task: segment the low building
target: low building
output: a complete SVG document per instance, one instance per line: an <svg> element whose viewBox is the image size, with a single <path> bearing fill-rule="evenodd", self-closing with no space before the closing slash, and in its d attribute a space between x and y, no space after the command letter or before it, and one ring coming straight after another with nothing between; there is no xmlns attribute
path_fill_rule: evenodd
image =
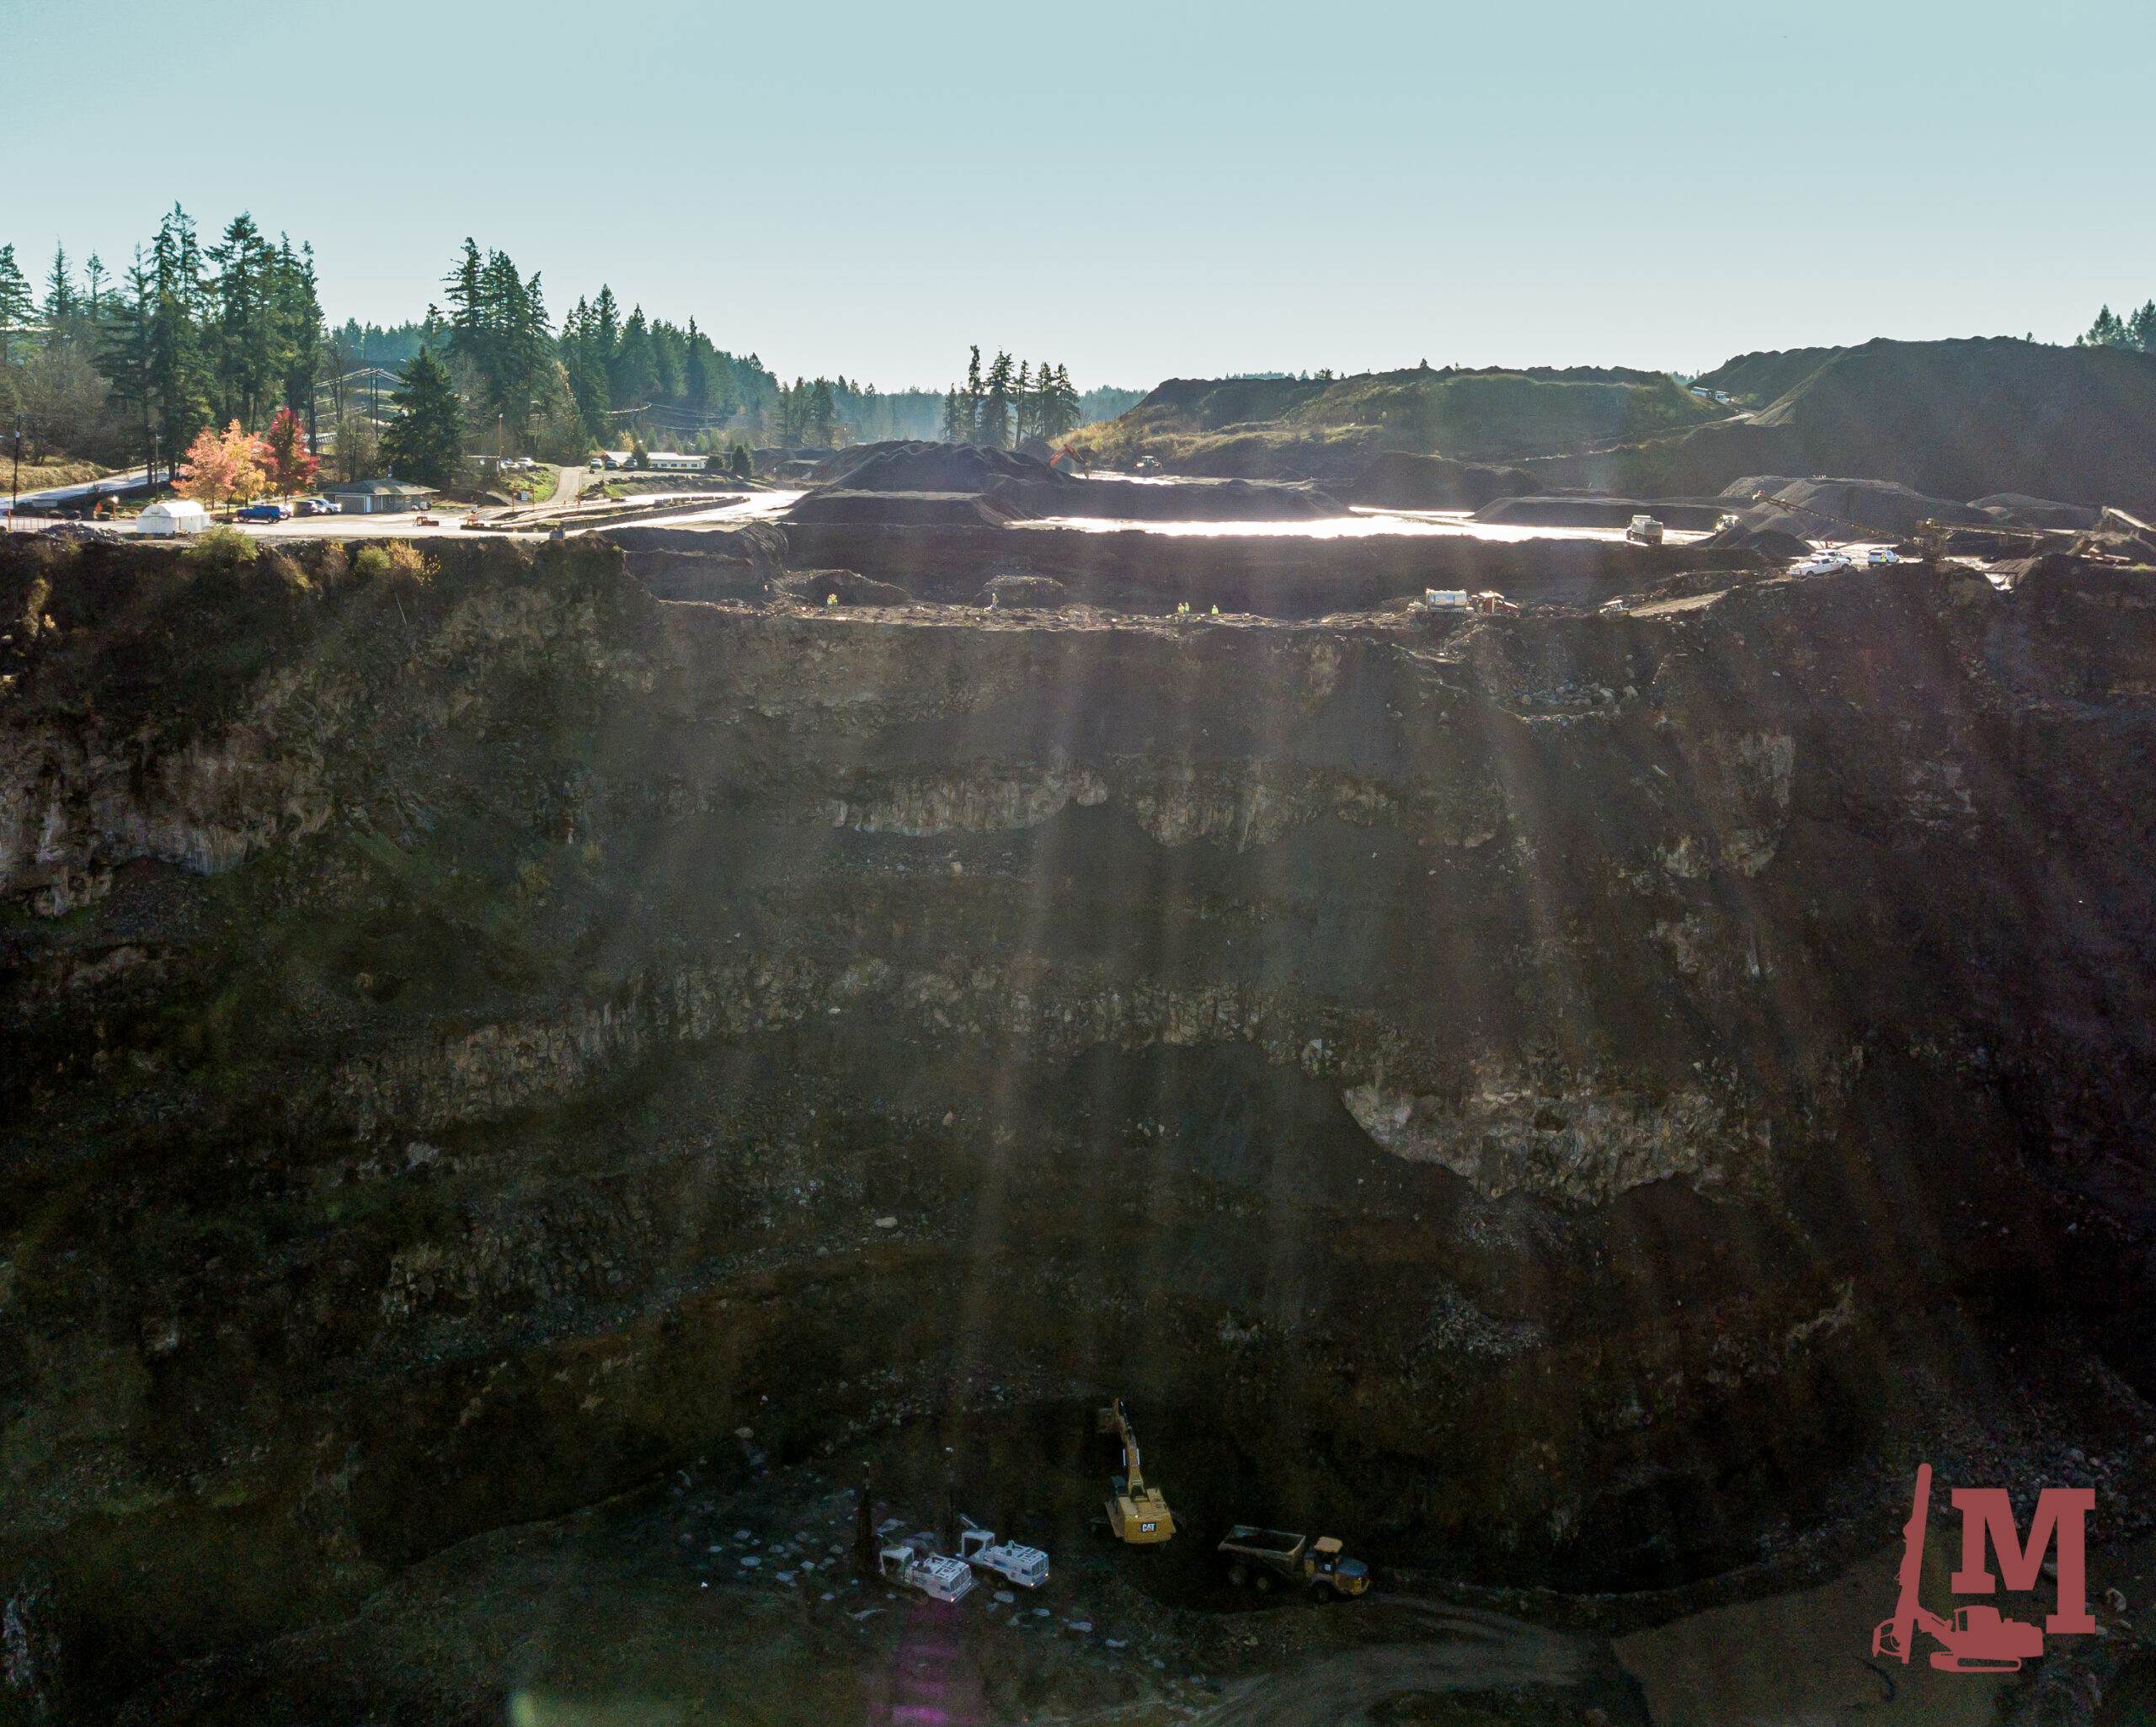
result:
<svg viewBox="0 0 2156 1727"><path fill-rule="evenodd" d="M192 499L173 498L152 502L141 511L136 520L136 534L145 536L192 535L201 532L211 525L211 516L202 504Z"/></svg>
<svg viewBox="0 0 2156 1727"><path fill-rule="evenodd" d="M437 494L436 489L392 480L371 480L346 483L325 488L323 494L336 504L341 514L411 513L427 509Z"/></svg>

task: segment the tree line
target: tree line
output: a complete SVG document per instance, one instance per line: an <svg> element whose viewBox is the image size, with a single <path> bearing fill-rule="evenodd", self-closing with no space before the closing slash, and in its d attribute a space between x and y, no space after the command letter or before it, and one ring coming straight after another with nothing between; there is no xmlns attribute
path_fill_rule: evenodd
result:
<svg viewBox="0 0 2156 1727"><path fill-rule="evenodd" d="M2106 303L2103 306L2089 331L2076 338L2076 345L2122 348L2156 354L2156 299L2152 299L2137 310L2121 316L2113 313Z"/></svg>
<svg viewBox="0 0 2156 1727"><path fill-rule="evenodd" d="M280 407L313 426L317 385L324 365L324 333L311 248L281 236L274 244L247 213L234 218L214 243L204 244L192 220L177 205L115 279L93 253L78 275L60 247L47 275L42 306L34 298L10 246L0 247L0 409L27 420L28 440L40 452L131 454L173 464L200 427L237 419L250 430L265 426Z"/></svg>
<svg viewBox="0 0 2156 1727"><path fill-rule="evenodd" d="M984 373L979 345L971 348L965 385L953 385L944 398L943 436L947 442L982 444L1004 449L1033 440L1052 442L1067 435L1079 424L1080 400L1063 365L1050 367L1044 362L1036 368L1000 351Z"/></svg>
<svg viewBox="0 0 2156 1727"><path fill-rule="evenodd" d="M933 436L1001 445L1065 436L1080 420L1080 400L1064 367L972 356L963 386L887 392L842 376L782 383L756 356L721 349L692 317L684 325L621 307L609 285L552 324L541 276L467 238L424 318L394 326L325 323L311 247L268 235L244 212L208 242L177 204L116 275L93 255L78 267L58 248L39 292L9 245L0 246L0 417L22 424L26 454L146 462L172 474L206 429L221 474L291 472L290 466L243 457L284 413L278 436L302 427L308 453L344 479L369 478L392 464L398 477L447 485L465 463L467 447L577 462L594 448L669 447L727 454L741 434L792 446Z"/></svg>

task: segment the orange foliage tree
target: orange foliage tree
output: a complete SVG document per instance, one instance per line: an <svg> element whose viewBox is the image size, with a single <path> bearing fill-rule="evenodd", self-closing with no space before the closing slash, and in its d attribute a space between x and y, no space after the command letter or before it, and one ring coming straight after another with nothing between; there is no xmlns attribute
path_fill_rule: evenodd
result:
<svg viewBox="0 0 2156 1727"><path fill-rule="evenodd" d="M264 466L270 487L285 498L311 485L319 469L319 461L307 450L303 431L295 413L287 406L277 410L262 444Z"/></svg>
<svg viewBox="0 0 2156 1727"><path fill-rule="evenodd" d="M203 428L189 447L185 460L187 473L174 488L182 495L209 504L218 499L243 499L252 496L263 484L263 473L257 459L259 445L235 418L221 436L208 427Z"/></svg>

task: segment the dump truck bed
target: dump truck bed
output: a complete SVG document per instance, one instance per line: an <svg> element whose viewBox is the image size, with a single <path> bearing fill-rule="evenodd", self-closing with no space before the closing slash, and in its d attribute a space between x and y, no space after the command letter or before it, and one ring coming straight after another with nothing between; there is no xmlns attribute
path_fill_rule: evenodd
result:
<svg viewBox="0 0 2156 1727"><path fill-rule="evenodd" d="M1306 1539L1304 1534L1235 1525L1219 1544L1219 1551L1243 1553L1253 1557L1278 1560L1289 1560L1299 1556Z"/></svg>

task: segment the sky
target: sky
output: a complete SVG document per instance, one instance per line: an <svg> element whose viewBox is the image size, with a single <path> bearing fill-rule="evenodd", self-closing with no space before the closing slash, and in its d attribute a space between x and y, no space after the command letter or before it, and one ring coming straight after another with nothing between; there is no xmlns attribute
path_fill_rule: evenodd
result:
<svg viewBox="0 0 2156 1727"><path fill-rule="evenodd" d="M1080 388L1246 371L1504 365L1622 365L1696 371L1756 349L1977 334L2070 339L2097 311L2156 297L2156 137L2145 70L2156 58L2156 6L2145 0L1703 3L1271 3L732 4L198 0L184 8L100 0L89 30L79 1L0 0L8 171L0 179L0 236L40 277L56 242L119 268L176 201L211 232L240 211L315 248L327 313L388 323L422 315L467 235L538 272L556 316L602 285L781 373L941 388L962 374L969 344L1065 364Z"/></svg>

